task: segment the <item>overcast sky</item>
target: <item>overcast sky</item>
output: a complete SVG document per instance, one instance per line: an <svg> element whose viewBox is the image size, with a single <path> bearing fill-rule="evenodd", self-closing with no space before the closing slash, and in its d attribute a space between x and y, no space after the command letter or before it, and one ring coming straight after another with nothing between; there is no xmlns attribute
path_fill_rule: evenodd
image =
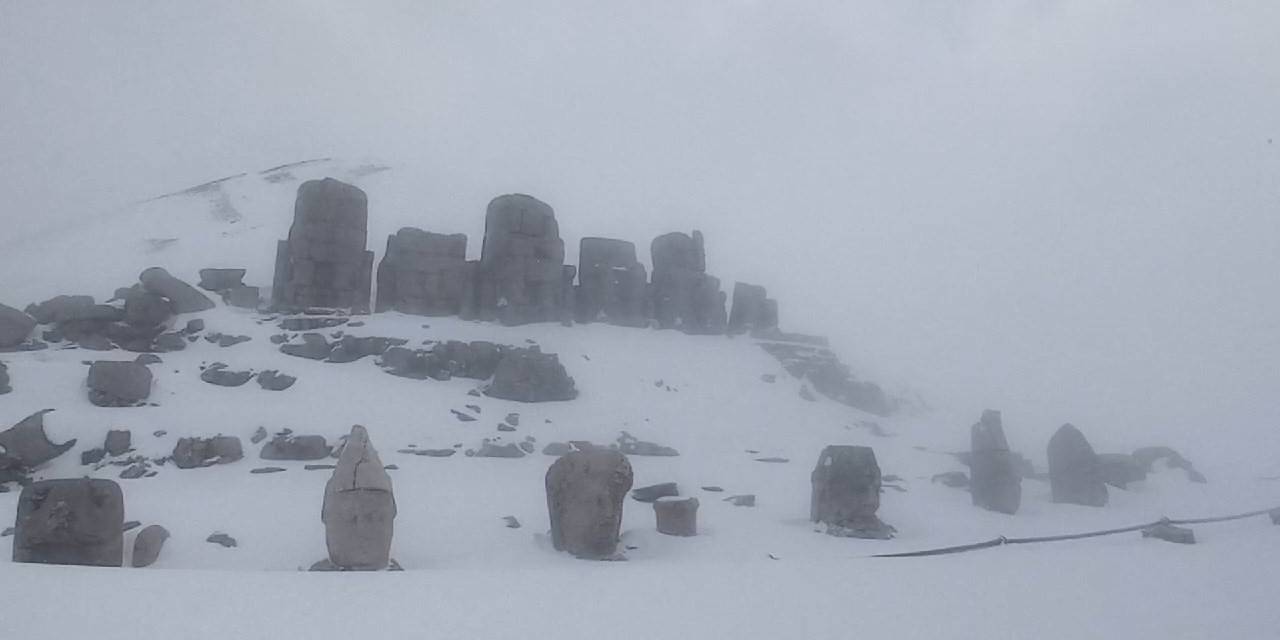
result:
<svg viewBox="0 0 1280 640"><path fill-rule="evenodd" d="M707 234L709 269L718 276L763 283L780 299L785 327L828 334L859 372L892 386L908 385L964 421L938 428L963 428L986 406L1005 409L1008 427L1039 450L1052 427L1072 420L1105 448L1125 449L1161 438L1175 445L1207 431L1280 450L1280 2L1057 2L466 2L32 2L0 1L0 226L8 241L215 177L316 156L378 157L421 186L422 227L480 229L484 203L499 192L528 191L555 206L566 240L605 234L647 243L658 232L699 228Z"/></svg>

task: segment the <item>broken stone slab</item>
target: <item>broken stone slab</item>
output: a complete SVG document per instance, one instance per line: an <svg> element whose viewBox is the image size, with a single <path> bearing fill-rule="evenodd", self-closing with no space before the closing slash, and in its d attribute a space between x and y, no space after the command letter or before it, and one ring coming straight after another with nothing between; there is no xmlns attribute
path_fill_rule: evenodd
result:
<svg viewBox="0 0 1280 640"><path fill-rule="evenodd" d="M828 534L844 537L863 537L879 539L892 536L892 528L881 521L876 514L880 504L882 477L874 452L870 447L845 445L831 445L824 448L811 475L811 521L828 525Z"/></svg>
<svg viewBox="0 0 1280 640"><path fill-rule="evenodd" d="M346 570L381 570L388 566L397 510L391 480L371 443L364 427L357 425L352 428L333 474L326 486L321 517L325 527L329 559L332 564Z"/></svg>
<svg viewBox="0 0 1280 640"><path fill-rule="evenodd" d="M93 307L96 303L94 297L86 295L59 295L40 303L28 305L24 311L39 324L52 324L76 319L84 309Z"/></svg>
<svg viewBox="0 0 1280 640"><path fill-rule="evenodd" d="M546 455L561 456L573 451L574 449L570 444L562 442L550 442L543 448L542 453Z"/></svg>
<svg viewBox="0 0 1280 640"><path fill-rule="evenodd" d="M81 456L81 464L86 466L96 464L105 458L107 454L106 450L102 448L95 448L82 451Z"/></svg>
<svg viewBox="0 0 1280 640"><path fill-rule="evenodd" d="M1109 485L1121 489L1127 489L1129 484L1146 480L1147 473L1143 466L1129 454L1097 454L1098 470L1104 482Z"/></svg>
<svg viewBox="0 0 1280 640"><path fill-rule="evenodd" d="M136 406L149 398L153 376L147 366L131 361L95 361L90 366L87 381L89 399L95 406L106 407L127 407Z"/></svg>
<svg viewBox="0 0 1280 640"><path fill-rule="evenodd" d="M250 474L269 474L282 472L286 471L286 468L270 466L268 467L259 467L250 470Z"/></svg>
<svg viewBox="0 0 1280 640"><path fill-rule="evenodd" d="M201 380L212 385L226 387L238 387L247 383L255 375L250 371L238 371L228 370L226 363L214 363L205 368L200 375Z"/></svg>
<svg viewBox="0 0 1280 640"><path fill-rule="evenodd" d="M149 525L138 532L134 541L131 563L133 567L138 568L148 567L155 563L159 556L164 544L170 536L168 530L159 525Z"/></svg>
<svg viewBox="0 0 1280 640"><path fill-rule="evenodd" d="M617 557L624 498L633 484L633 471L626 457L619 452L606 450L572 452L558 458L550 467L545 478L545 484L553 544L556 550L568 552L577 557L587 559L612 559Z"/></svg>
<svg viewBox="0 0 1280 640"><path fill-rule="evenodd" d="M30 415L12 427L0 433L0 445L7 456L18 461L23 467L34 468L59 456L74 447L77 440L73 439L61 444L54 444L48 438L44 429L44 416L54 410L46 409Z"/></svg>
<svg viewBox="0 0 1280 640"><path fill-rule="evenodd" d="M503 517L503 519L507 528L518 529L522 526L518 519L514 516L507 515Z"/></svg>
<svg viewBox="0 0 1280 640"><path fill-rule="evenodd" d="M377 300L375 306L377 312L394 310L409 314L429 316L448 316L459 315L465 305L474 304L475 264L466 260L467 237L462 234L438 234L407 227L388 237L384 256L377 269Z"/></svg>
<svg viewBox="0 0 1280 640"><path fill-rule="evenodd" d="M206 538L206 542L218 544L226 548L233 548L238 546L237 540L224 532L215 532Z"/></svg>
<svg viewBox="0 0 1280 640"><path fill-rule="evenodd" d="M744 494L740 495L735 495L722 499L726 502L730 502L734 507L752 507L756 506L756 496L753 494Z"/></svg>
<svg viewBox="0 0 1280 640"><path fill-rule="evenodd" d="M673 457L681 455L676 449L655 443L640 440L624 431L617 440L617 445L620 452L627 455L665 457Z"/></svg>
<svg viewBox="0 0 1280 640"><path fill-rule="evenodd" d="M113 429L108 431L105 440L104 448L109 456L117 456L122 455L131 449L131 431L126 429L121 430Z"/></svg>
<svg viewBox="0 0 1280 640"><path fill-rule="evenodd" d="M154 327L164 324L173 314L172 306L166 298L158 294L139 289L132 290L125 299L124 309L125 315L125 322L136 327Z"/></svg>
<svg viewBox="0 0 1280 640"><path fill-rule="evenodd" d="M673 482L667 482L634 489L631 493L632 499L642 502L652 503L663 497L678 496L679 492L677 483Z"/></svg>
<svg viewBox="0 0 1280 640"><path fill-rule="evenodd" d="M262 441L266 439L269 435L267 431L264 426L259 426L252 435L250 439L252 444L257 444Z"/></svg>
<svg viewBox="0 0 1280 640"><path fill-rule="evenodd" d="M302 461L319 460L329 457L332 451L323 435L305 435L301 436L285 435L277 435L261 449L260 458L267 460L298 460Z"/></svg>
<svg viewBox="0 0 1280 640"><path fill-rule="evenodd" d="M120 567L123 562L123 533L124 513L123 494L118 484L110 479L49 479L32 483L23 489L18 502L13 553L13 562Z"/></svg>
<svg viewBox="0 0 1280 640"><path fill-rule="evenodd" d="M297 381L296 377L281 373L276 370L267 370L259 373L257 377L257 381L261 388L271 391L281 391L286 390L293 386Z"/></svg>
<svg viewBox="0 0 1280 640"><path fill-rule="evenodd" d="M190 313L208 310L216 306L214 302L194 287L173 276L163 268L153 267L143 271L139 277L142 287L148 291L162 296L170 301L174 312L179 313Z"/></svg>
<svg viewBox="0 0 1280 640"><path fill-rule="evenodd" d="M646 269L638 260L635 245L627 241L608 238L589 237L580 240L578 277L580 284L574 291L575 320L582 323L602 321L621 326L647 327L649 314L647 275Z"/></svg>
<svg viewBox="0 0 1280 640"><path fill-rule="evenodd" d="M22 311L0 304L0 348L10 348L15 347L25 342L37 325L36 320Z"/></svg>
<svg viewBox="0 0 1280 640"><path fill-rule="evenodd" d="M316 333L306 333L301 336L302 344L285 344L280 347L280 351L288 355L314 360L323 360L328 358L333 348L322 334Z"/></svg>
<svg viewBox="0 0 1280 640"><path fill-rule="evenodd" d="M164 361L158 356L151 353L142 353L135 358L136 363L144 365L160 364Z"/></svg>
<svg viewBox="0 0 1280 640"><path fill-rule="evenodd" d="M999 411L986 410L978 422L971 426L971 448L969 462L971 476L968 480L972 502L976 506L1000 513L1014 514L1019 510L1021 499L1021 474L1018 469L1016 456L1011 452L1002 426L1002 418Z"/></svg>
<svg viewBox="0 0 1280 640"><path fill-rule="evenodd" d="M1072 424L1064 424L1050 439L1047 450L1052 498L1053 502L1099 507L1105 506L1108 502L1108 492L1099 467L1098 457L1084 435Z"/></svg>
<svg viewBox="0 0 1280 640"><path fill-rule="evenodd" d="M689 537L697 535L697 513L699 501L694 497L680 498L668 496L660 498L653 502L656 518L656 527L659 533L674 536Z"/></svg>
<svg viewBox="0 0 1280 640"><path fill-rule="evenodd" d="M197 468L219 464L230 464L243 458L242 444L239 438L234 436L216 436L211 438L183 438L179 439L171 456L172 461L179 469L188 469Z"/></svg>
<svg viewBox="0 0 1280 640"><path fill-rule="evenodd" d="M487 441L484 441L479 449L466 451L466 455L470 457L513 458L525 458L526 452L515 443L499 444Z"/></svg>
<svg viewBox="0 0 1280 640"><path fill-rule="evenodd" d="M123 470L118 476L122 479L136 479L148 476L150 470L148 465L144 463L138 463L130 466Z"/></svg>
<svg viewBox="0 0 1280 640"><path fill-rule="evenodd" d="M573 400L578 394L574 379L568 375L556 354L543 353L535 348L507 349L498 364L492 382L484 392L486 396L529 403Z"/></svg>
<svg viewBox="0 0 1280 640"><path fill-rule="evenodd" d="M1180 544L1195 544L1196 540L1193 530L1163 522L1153 526L1145 528L1141 532L1143 538L1154 538Z"/></svg>
<svg viewBox="0 0 1280 640"><path fill-rule="evenodd" d="M199 271L200 280L196 286L207 291L218 292L242 286L242 281L247 269L231 268L206 268Z"/></svg>

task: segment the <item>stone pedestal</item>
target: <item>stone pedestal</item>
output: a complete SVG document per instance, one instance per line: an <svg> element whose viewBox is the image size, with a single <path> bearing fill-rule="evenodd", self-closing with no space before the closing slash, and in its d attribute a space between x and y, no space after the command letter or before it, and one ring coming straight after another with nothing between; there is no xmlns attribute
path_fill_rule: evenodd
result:
<svg viewBox="0 0 1280 640"><path fill-rule="evenodd" d="M656 525L659 532L667 535L687 537L697 535L697 511L700 504L696 498L662 497L653 503L656 516Z"/></svg>

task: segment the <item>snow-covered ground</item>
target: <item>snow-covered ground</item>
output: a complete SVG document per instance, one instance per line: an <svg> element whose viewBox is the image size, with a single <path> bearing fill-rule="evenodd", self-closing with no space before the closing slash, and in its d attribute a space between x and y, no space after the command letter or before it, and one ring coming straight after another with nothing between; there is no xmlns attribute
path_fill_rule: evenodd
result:
<svg viewBox="0 0 1280 640"><path fill-rule="evenodd" d="M488 340L557 352L581 392L571 402L526 404L468 395L476 380L416 381L386 375L370 358L342 365L284 356L267 339L280 330L260 314L220 306L200 316L209 331L252 336L249 342L223 349L202 340L154 365L153 407L94 408L85 397L85 360L134 358L134 353L60 349L3 355L15 392L0 398L0 428L43 408L52 440L79 439L77 447L38 472L37 477L117 477L121 467L83 468L78 453L100 445L109 428L131 428L137 454L165 456L181 436L237 435L247 447L244 461L185 472L167 464L152 478L123 480L127 519L163 525L173 533L156 564L145 570L17 565L0 559L0 625L6 637L350 638L357 634L385 637L837 637L871 634L889 637L1134 638L1277 637L1280 616L1273 604L1280 533L1265 517L1197 528L1198 546L1177 546L1132 534L919 559L874 559L867 556L1011 536L1055 534L1130 525L1160 518L1221 515L1280 505L1280 483L1260 482L1261 469L1204 468L1209 484L1190 484L1179 470L1164 470L1126 491L1113 489L1106 509L1053 504L1046 483L1026 480L1021 512L1011 517L973 508L968 493L930 482L933 474L964 468L945 452L965 449L972 420L920 413L885 420L825 399L802 400L800 383L751 340L594 325L516 327L387 313L370 316L351 335L427 340ZM61 293L87 293L104 300L148 266L161 266L192 282L201 267L245 267L247 283L269 286L276 240L286 235L298 181L326 175L356 182L371 193L369 246L380 255L385 237L403 225L422 225L412 205L412 187L369 164L324 161L267 174L249 173L213 187L129 206L77 228L5 247L0 272L36 275L0 283L0 301L17 307ZM554 458L537 453L521 459L420 457L396 452L404 448L476 448L485 437L508 442L586 440L608 445L623 432L679 449L679 458L632 457L636 487L671 481L701 500L697 538L657 535L651 506L628 499L623 524L628 563L590 563L554 552L549 542L543 476ZM260 461L248 438L258 427L338 438L354 424L365 424L392 476L399 510L392 555L407 571L362 575L299 573L326 553L319 508L327 471L304 471L302 462ZM880 516L899 530L891 542L839 539L817 533L808 521L810 469L828 443L874 446L882 471L902 478L883 494ZM200 366L215 361L237 369L277 369L300 378L288 391L218 387L199 381ZM1045 444L1006 424L1010 442L1043 469ZM471 254L478 252L478 216L460 216L440 231L469 231ZM0 494L0 522L12 521L18 493ZM501 434L495 427L509 411L521 414L517 431ZM204 540L217 530L234 536L239 546L227 549ZM462 423L450 413L472 403L480 407L477 421ZM756 508L733 507L723 497L755 493ZM284 466L284 473L252 475L250 468ZM506 528L507 515L518 517L523 528ZM866 422L875 421L887 435L875 436Z"/></svg>

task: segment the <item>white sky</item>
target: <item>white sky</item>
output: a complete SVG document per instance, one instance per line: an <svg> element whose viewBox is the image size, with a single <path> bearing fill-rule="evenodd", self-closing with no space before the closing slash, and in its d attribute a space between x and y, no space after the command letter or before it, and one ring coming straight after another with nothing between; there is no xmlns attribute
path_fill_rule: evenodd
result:
<svg viewBox="0 0 1280 640"><path fill-rule="evenodd" d="M0 244L88 215L225 175L316 156L377 156L422 184L423 227L463 216L479 233L484 205L494 194L525 190L554 205L569 243L586 234L624 237L644 248L657 232L700 228L707 234L709 268L718 276L766 284L779 299L787 328L827 333L866 377L909 385L970 421L986 406L1005 409L1007 424L1040 444L1057 424L1072 420L1107 450L1161 439L1175 445L1206 429L1233 441L1280 443L1280 2L1087 1L1059 2L476 2L0 2Z"/></svg>

